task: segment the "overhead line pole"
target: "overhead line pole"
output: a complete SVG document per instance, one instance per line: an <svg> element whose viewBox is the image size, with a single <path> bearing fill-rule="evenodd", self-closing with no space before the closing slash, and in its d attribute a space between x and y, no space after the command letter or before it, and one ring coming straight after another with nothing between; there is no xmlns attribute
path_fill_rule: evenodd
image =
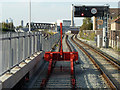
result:
<svg viewBox="0 0 120 90"><path fill-rule="evenodd" d="M31 30L31 0L29 2L29 33Z"/></svg>

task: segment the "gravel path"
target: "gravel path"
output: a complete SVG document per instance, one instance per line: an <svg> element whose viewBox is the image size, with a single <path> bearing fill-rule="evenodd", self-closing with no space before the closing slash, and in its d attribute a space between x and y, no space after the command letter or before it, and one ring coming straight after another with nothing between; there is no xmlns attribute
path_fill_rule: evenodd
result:
<svg viewBox="0 0 120 90"><path fill-rule="evenodd" d="M105 83L103 78L102 77L100 73L89 59L84 53L80 50L79 49L76 45L72 43L75 48L78 52L79 56L79 60L78 60L80 64L76 64L75 67L75 73L77 88L109 88L107 84L106 86L106 83ZM73 35L70 35L69 39L70 41L70 37Z"/></svg>

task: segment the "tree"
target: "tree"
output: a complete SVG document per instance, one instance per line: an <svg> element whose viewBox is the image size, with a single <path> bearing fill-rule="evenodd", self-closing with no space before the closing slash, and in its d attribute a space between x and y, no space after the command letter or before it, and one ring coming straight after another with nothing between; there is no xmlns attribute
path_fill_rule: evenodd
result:
<svg viewBox="0 0 120 90"><path fill-rule="evenodd" d="M91 22L91 18L84 18L83 21L83 23L80 29L81 30L92 30L93 28L93 24Z"/></svg>
<svg viewBox="0 0 120 90"><path fill-rule="evenodd" d="M15 27L17 28L24 28L21 26L22 25Z"/></svg>
<svg viewBox="0 0 120 90"><path fill-rule="evenodd" d="M2 30L5 31L14 31L14 27L13 23L8 23L2 22Z"/></svg>

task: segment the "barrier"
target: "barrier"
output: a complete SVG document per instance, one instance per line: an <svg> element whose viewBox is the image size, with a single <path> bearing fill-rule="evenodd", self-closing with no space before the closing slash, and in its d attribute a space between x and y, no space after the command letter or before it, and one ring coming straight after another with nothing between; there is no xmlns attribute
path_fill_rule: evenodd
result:
<svg viewBox="0 0 120 90"><path fill-rule="evenodd" d="M11 69L15 66L19 66L19 63L23 61L27 58L28 58L33 55L33 54L38 52L42 50L42 51L46 51L51 49L53 44L57 42L58 39L59 41L59 35L58 33L45 38L46 37L42 36L42 33L40 32L30 32L18 33L14 33L8 32L10 33L2 34L2 36L0 38L0 43L2 40L2 59L0 61L2 62L2 66L0 71L0 75L3 74ZM51 41L53 42L50 42Z"/></svg>

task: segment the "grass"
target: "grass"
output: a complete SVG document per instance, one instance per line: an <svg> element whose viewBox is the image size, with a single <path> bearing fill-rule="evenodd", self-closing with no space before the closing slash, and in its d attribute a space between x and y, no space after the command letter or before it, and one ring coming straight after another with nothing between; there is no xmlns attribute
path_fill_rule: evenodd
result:
<svg viewBox="0 0 120 90"><path fill-rule="evenodd" d="M120 52L120 48L117 48L117 46L115 46L115 50L119 52Z"/></svg>
<svg viewBox="0 0 120 90"><path fill-rule="evenodd" d="M79 32L80 38L88 40L90 40L94 41L95 33L91 33L88 35L83 35L85 34L81 31Z"/></svg>
<svg viewBox="0 0 120 90"><path fill-rule="evenodd" d="M51 31L52 32L47 31L48 34L53 35L55 34Z"/></svg>
<svg viewBox="0 0 120 90"><path fill-rule="evenodd" d="M81 37L83 39L89 40L90 41L92 39Z"/></svg>

